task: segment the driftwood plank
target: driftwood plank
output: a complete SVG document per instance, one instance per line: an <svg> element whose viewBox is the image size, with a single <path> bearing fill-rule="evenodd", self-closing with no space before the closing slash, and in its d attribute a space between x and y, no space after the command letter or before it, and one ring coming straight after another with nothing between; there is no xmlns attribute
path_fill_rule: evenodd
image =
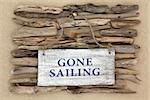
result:
<svg viewBox="0 0 150 100"><path fill-rule="evenodd" d="M136 11L140 8L139 7L138 5L117 5L111 8L111 12L114 13L118 14L130 12Z"/></svg>
<svg viewBox="0 0 150 100"><path fill-rule="evenodd" d="M36 74L38 70L37 69L36 67L16 67L11 70L11 74L13 75L26 74Z"/></svg>
<svg viewBox="0 0 150 100"><path fill-rule="evenodd" d="M18 17L14 17L13 20L15 23L25 26L32 27L42 28L45 27L52 27L56 26L55 23L57 23L53 20L46 18L42 19L38 18L39 19L35 18L28 18Z"/></svg>
<svg viewBox="0 0 150 100"><path fill-rule="evenodd" d="M89 24L93 26L95 26L102 25L100 26L108 24L110 21L110 19L89 19L88 22L85 20L76 20L69 18L59 18L57 21L61 28L62 26L63 28L70 27L74 27L85 26L89 26Z"/></svg>
<svg viewBox="0 0 150 100"><path fill-rule="evenodd" d="M80 5L67 5L63 7L63 10L67 11L78 12L84 12L97 13L108 13L110 9L109 8L107 5L97 5L90 3L86 4Z"/></svg>
<svg viewBox="0 0 150 100"><path fill-rule="evenodd" d="M113 45L112 47L116 49L114 50L118 53L137 53L139 51L140 47L141 46L135 45Z"/></svg>
<svg viewBox="0 0 150 100"><path fill-rule="evenodd" d="M11 60L12 64L22 66L37 66L38 62L38 59L36 58L29 57L26 57L22 58L14 58Z"/></svg>
<svg viewBox="0 0 150 100"><path fill-rule="evenodd" d="M33 94L42 93L40 94L48 93L52 93L64 91L68 88L66 87L45 87L31 86L12 86L9 88L10 92L17 94Z"/></svg>
<svg viewBox="0 0 150 100"><path fill-rule="evenodd" d="M90 32L90 28L88 27L78 27L68 28L64 28L63 30L61 29L62 30L57 30L57 28L55 27L37 28L29 27L23 27L19 29L15 32L14 33L12 36L13 36L13 38L29 37L42 36L54 36L58 35L63 34L62 32L64 31L64 36L68 36L71 37L75 34L82 33L88 33ZM108 24L101 26L93 26L93 30L95 31L103 29L107 29L110 28L110 25Z"/></svg>
<svg viewBox="0 0 150 100"><path fill-rule="evenodd" d="M115 70L116 74L125 75L135 75L139 74L136 70L132 70L120 68L116 68Z"/></svg>
<svg viewBox="0 0 150 100"><path fill-rule="evenodd" d="M63 39L65 38L53 37L28 37L24 38L14 38L13 41L15 44L20 45L24 45L39 46L48 46L46 45L50 46L54 46L58 44L62 44L74 42L75 40L70 39L70 40L65 39L67 40Z"/></svg>
<svg viewBox="0 0 150 100"><path fill-rule="evenodd" d="M139 78L138 79L136 75L116 75L116 79L125 80L131 81L132 82L138 84L141 80Z"/></svg>
<svg viewBox="0 0 150 100"><path fill-rule="evenodd" d="M121 59L133 59L137 57L137 55L135 54L120 54L116 53L115 56L115 58L116 60Z"/></svg>
<svg viewBox="0 0 150 100"><path fill-rule="evenodd" d="M46 13L55 14L59 14L63 11L62 8L51 7L45 6L31 5L21 5L17 7L14 11L15 12L22 12L26 13L24 12L37 13L43 14Z"/></svg>
<svg viewBox="0 0 150 100"><path fill-rule="evenodd" d="M56 27L52 27L40 28L35 28L27 27L23 27L18 30L19 31L13 32L15 33L11 36L14 38L26 37L39 36L55 36L57 34L57 30Z"/></svg>
<svg viewBox="0 0 150 100"><path fill-rule="evenodd" d="M130 54L134 54L138 52L140 48L138 45L112 45L112 48L114 48L116 52L117 53ZM59 46L56 45L55 47L49 46L44 47L42 46L18 46L17 49L21 49L34 50L40 50L44 48L46 49L53 48L58 48L61 46L57 45ZM77 45L74 45L74 48L95 48L95 44L94 47L91 47L87 45L84 43L80 43L78 44L77 42ZM67 44L66 46L68 46ZM107 45L106 47L108 47Z"/></svg>
<svg viewBox="0 0 150 100"><path fill-rule="evenodd" d="M128 29L125 28L121 29L112 29L100 30L100 34L103 36L114 36L127 37L136 37L137 35L137 30L135 29Z"/></svg>
<svg viewBox="0 0 150 100"><path fill-rule="evenodd" d="M131 93L135 93L137 92L129 89L113 89L99 88L89 88L87 89L81 88L76 91L70 91L73 93L118 93L127 94Z"/></svg>
<svg viewBox="0 0 150 100"><path fill-rule="evenodd" d="M36 51L32 50L20 49L15 49L11 51L11 55L14 57L37 57L38 53L37 49Z"/></svg>
<svg viewBox="0 0 150 100"><path fill-rule="evenodd" d="M111 26L114 28L123 28L130 27L140 24L140 20L112 20L111 22Z"/></svg>
<svg viewBox="0 0 150 100"><path fill-rule="evenodd" d="M65 40L61 38L47 37L29 37L25 38L17 38L13 39L13 42L18 45L33 46L47 46L47 45L52 47L58 44L63 44L60 46L67 45L64 43L72 43L76 41L74 40ZM131 44L135 41L131 38L121 37L99 37L101 38L96 37L97 41L103 43L126 43ZM94 39L91 37L85 37L81 38L76 38L77 43L95 43Z"/></svg>
<svg viewBox="0 0 150 100"><path fill-rule="evenodd" d="M134 42L133 38L121 37L96 37L96 40L101 43L125 43L132 44ZM86 43L95 43L95 40L91 37L83 37L81 38L76 38L77 43L78 42L80 42L83 43L81 42Z"/></svg>
<svg viewBox="0 0 150 100"><path fill-rule="evenodd" d="M133 12L129 13L117 14L85 14L84 16L84 13L80 13L82 14L78 13L78 16L73 17L76 19L86 19L84 18L91 19L99 18L106 19L118 19L125 18L138 17L139 15L139 13L137 12ZM81 15L81 16L80 17L80 15Z"/></svg>
<svg viewBox="0 0 150 100"><path fill-rule="evenodd" d="M130 68L134 67L137 63L138 62L137 59L124 59L126 60L122 59L124 60L117 60L115 63L117 64L114 66L118 67L125 68Z"/></svg>
<svg viewBox="0 0 150 100"><path fill-rule="evenodd" d="M44 6L30 5L20 5L22 6L18 6L14 11L14 14L18 16L29 18L53 18L66 17L70 15L70 12L66 11L63 11L62 8L50 7Z"/></svg>

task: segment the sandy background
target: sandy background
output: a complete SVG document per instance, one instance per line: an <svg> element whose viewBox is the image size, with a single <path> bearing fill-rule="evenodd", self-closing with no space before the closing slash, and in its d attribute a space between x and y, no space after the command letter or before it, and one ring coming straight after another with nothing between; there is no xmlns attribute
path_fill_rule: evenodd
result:
<svg viewBox="0 0 150 100"><path fill-rule="evenodd" d="M0 100L78 100L91 100L91 99L95 100L150 100L150 98L148 99L148 95L150 96L150 90L148 93L148 88L150 88L150 85L148 85L148 81L150 78L148 77L150 74L150 68L148 68L150 64L149 60L150 46L148 45L150 41L150 29L148 29L150 23L150 19L148 19L150 16L150 11L148 11L150 8L150 1L148 0L0 0ZM143 81L138 85L136 87L137 93L135 94L106 94L102 93L92 94L88 94L74 95L66 93L61 92L61 93L50 94L40 95L29 95L31 96L23 95L17 95L11 94L8 90L9 85L8 81L10 77L10 71L13 66L11 65L10 61L11 57L10 52L14 47L14 46L11 39L11 33L15 31L19 26L16 25L11 19L14 15L13 16L13 11L16 6L20 4L36 4L54 6L62 6L66 4L76 4L87 3L90 2L98 4L104 4L113 5L118 3L123 4L139 4L140 6L140 18L142 22L142 24L138 26L139 35L136 39L136 43L140 45L141 49L139 53L139 62L137 66L135 66L140 72L140 77Z"/></svg>

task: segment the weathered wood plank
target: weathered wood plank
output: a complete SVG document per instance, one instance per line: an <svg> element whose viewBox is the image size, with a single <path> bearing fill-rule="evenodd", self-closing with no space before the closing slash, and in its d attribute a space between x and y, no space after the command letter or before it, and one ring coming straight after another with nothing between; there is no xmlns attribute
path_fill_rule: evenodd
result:
<svg viewBox="0 0 150 100"><path fill-rule="evenodd" d="M116 75L116 79L125 80L127 80L134 83L138 84L141 80L136 77L138 76L134 75Z"/></svg>
<svg viewBox="0 0 150 100"><path fill-rule="evenodd" d="M42 94L47 93L52 93L64 91L68 88L66 87L53 87L55 86L51 87L44 87L30 86L10 86L9 90L11 93L18 94L38 94L36 93L40 94L38 93Z"/></svg>
<svg viewBox="0 0 150 100"><path fill-rule="evenodd" d="M57 30L56 27L51 27L41 28L37 28L25 27L21 27L20 29L13 33L12 37L15 38L28 37L43 36L55 36L57 34Z"/></svg>
<svg viewBox="0 0 150 100"><path fill-rule="evenodd" d="M28 57L25 57L21 58L14 58L11 60L12 64L22 66L37 66L38 62L38 59L36 58Z"/></svg>
<svg viewBox="0 0 150 100"><path fill-rule="evenodd" d="M131 44L135 41L134 40L133 38L121 37L96 37L96 40L101 43L126 43ZM95 43L95 40L91 37L83 37L81 38L76 38L76 41L80 43L80 42L83 43Z"/></svg>
<svg viewBox="0 0 150 100"><path fill-rule="evenodd" d="M140 20L112 20L111 22L111 26L114 28L126 28L138 25L139 23L140 25Z"/></svg>
<svg viewBox="0 0 150 100"><path fill-rule="evenodd" d="M137 53L139 51L140 47L140 46L133 44L135 45L114 45L111 47L115 48L116 52L119 53Z"/></svg>
<svg viewBox="0 0 150 100"><path fill-rule="evenodd" d="M115 70L116 74L125 75L136 75L140 73L135 70L126 69L120 68L116 68Z"/></svg>
<svg viewBox="0 0 150 100"><path fill-rule="evenodd" d="M80 5L67 5L63 7L63 10L67 11L80 12L84 12L97 13L108 13L110 9L109 8L107 5L97 5L90 3L86 4Z"/></svg>
<svg viewBox="0 0 150 100"><path fill-rule="evenodd" d="M61 27L65 28L70 27L76 27L85 26L89 26L89 24L93 26L97 26L100 25L100 26L108 24L110 21L110 19L89 19L88 22L85 20L76 20L69 18L60 18L58 19L57 20L57 21L60 26Z"/></svg>
<svg viewBox="0 0 150 100"><path fill-rule="evenodd" d="M37 50L33 50L19 49L15 49L11 51L11 55L14 57L37 57L38 53L37 55L38 51Z"/></svg>
<svg viewBox="0 0 150 100"><path fill-rule="evenodd" d="M115 49L116 53L130 54L134 54L138 52L140 48L140 46L136 45L112 45L111 47ZM34 50L40 50L44 48L46 49L53 48L58 48L62 46L63 47L62 45L56 45L55 47L49 46L43 46L45 47L41 46L18 46L17 49L21 49ZM69 42L68 46L66 43L64 47L65 48L69 47L80 48L95 48L95 45L91 47L89 47L91 46L84 43L75 43L74 46L71 42L71 45ZM107 45L106 47L108 47ZM96 46L97 48L97 45Z"/></svg>
<svg viewBox="0 0 150 100"><path fill-rule="evenodd" d="M16 83L14 84L21 83L37 83L37 79L35 78L12 78L8 81L12 84L13 84Z"/></svg>
<svg viewBox="0 0 150 100"><path fill-rule="evenodd" d="M29 18L53 18L66 17L70 15L70 12L66 11L63 11L62 8L51 7L45 6L30 5L20 5L22 6L18 6L14 11L14 14L18 16Z"/></svg>
<svg viewBox="0 0 150 100"><path fill-rule="evenodd" d="M16 67L11 70L11 74L13 75L26 74L36 74L38 70L37 69L36 67Z"/></svg>
<svg viewBox="0 0 150 100"><path fill-rule="evenodd" d="M121 5L119 4L111 8L111 12L114 13L118 14L130 12L136 11L140 8L139 7L138 5Z"/></svg>
<svg viewBox="0 0 150 100"><path fill-rule="evenodd" d="M116 60L123 59L133 59L137 57L137 55L135 54L120 54L116 53L115 58Z"/></svg>
<svg viewBox="0 0 150 100"><path fill-rule="evenodd" d="M83 93L118 93L127 94L131 93L135 93L137 92L129 89L112 89L106 88L108 89L104 88L89 88L87 89L83 88L79 88L81 89L77 89L76 91L69 91L76 94Z"/></svg>
<svg viewBox="0 0 150 100"><path fill-rule="evenodd" d="M46 13L55 14L59 14L63 11L62 8L51 7L45 6L31 5L21 5L17 7L14 11L15 12L26 12L35 13L39 13L43 14Z"/></svg>
<svg viewBox="0 0 150 100"><path fill-rule="evenodd" d="M85 16L82 12L81 14L79 13L78 12L78 16L73 17L76 19L86 19L84 18L91 19L99 18L106 19L118 19L125 18L138 17L139 15L139 13L137 12L133 12L129 13L117 14L85 14ZM81 16L80 17L80 15L81 15Z"/></svg>
<svg viewBox="0 0 150 100"><path fill-rule="evenodd" d="M102 36L114 36L127 37L136 37L137 35L137 30L135 29L128 29L125 28L121 29L111 29L101 30L99 31Z"/></svg>
<svg viewBox="0 0 150 100"><path fill-rule="evenodd" d="M137 63L138 62L137 59L124 59L126 60L122 59L124 60L118 60L114 63L116 63L115 66L121 68L119 67L124 68L129 68L129 69L134 67Z"/></svg>
<svg viewBox="0 0 150 100"><path fill-rule="evenodd" d="M47 27L55 27L56 26L55 23L57 23L53 20L47 18L41 19L43 18L39 19L41 18L36 19L38 18L28 18L18 17L14 17L13 20L15 23L25 26L32 27L40 28Z"/></svg>
<svg viewBox="0 0 150 100"><path fill-rule="evenodd" d="M13 42L18 45L22 45L37 46L48 46L46 45L50 46L54 46L59 44L72 43L76 40L70 39L71 40L67 39L69 40L63 38L57 37L26 37L24 38L15 38L14 37Z"/></svg>

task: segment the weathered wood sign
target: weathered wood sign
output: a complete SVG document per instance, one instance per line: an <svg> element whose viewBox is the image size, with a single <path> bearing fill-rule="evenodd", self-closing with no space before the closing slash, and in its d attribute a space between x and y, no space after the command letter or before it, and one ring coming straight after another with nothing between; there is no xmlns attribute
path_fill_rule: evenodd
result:
<svg viewBox="0 0 150 100"><path fill-rule="evenodd" d="M136 18L140 15L138 11L139 7L138 5L117 5L110 7L107 5L97 5L89 3L90 4L74 5L68 5L61 7L53 7L34 5L22 5L17 7L14 11L15 17L13 18L14 22L22 27L16 30L12 35L12 40L17 46L11 53L13 57L11 62L15 66L11 72L12 77L10 79L10 92L18 94L33 94L42 93L57 92L64 91L74 93L90 93L88 92L97 93L136 93L136 88L132 88L132 86L139 83L138 73L134 66L137 64L138 60L137 54L140 48L134 41L138 34L136 27L140 22L140 20Z"/></svg>
<svg viewBox="0 0 150 100"><path fill-rule="evenodd" d="M42 50L38 51L38 86L63 86L67 85L69 86L88 85L113 85L115 82L115 74L114 70L115 58L115 51L113 50L110 51L109 49L50 49L48 50Z"/></svg>

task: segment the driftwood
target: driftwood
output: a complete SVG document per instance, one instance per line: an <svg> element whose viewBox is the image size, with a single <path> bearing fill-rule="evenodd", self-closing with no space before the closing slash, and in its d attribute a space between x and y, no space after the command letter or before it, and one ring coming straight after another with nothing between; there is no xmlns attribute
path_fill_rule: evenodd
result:
<svg viewBox="0 0 150 100"><path fill-rule="evenodd" d="M89 26L90 23L92 26L99 26L100 24L100 26L108 24L110 21L110 19L89 19L88 22L85 20L76 20L68 18L59 18L57 21L61 28L62 26L63 28L70 27L74 27L85 26Z"/></svg>
<svg viewBox="0 0 150 100"><path fill-rule="evenodd" d="M116 63L115 66L118 67L125 68L129 68L129 69L133 67L137 64L137 59L124 59L126 60L122 59L124 60L118 60L114 63Z"/></svg>
<svg viewBox="0 0 150 100"><path fill-rule="evenodd" d="M12 86L9 88L10 92L17 94L31 94L44 93L42 94L47 93L52 93L64 91L68 88L66 87L45 87L31 86Z"/></svg>
<svg viewBox="0 0 150 100"><path fill-rule="evenodd" d="M115 70L116 74L125 75L138 75L139 73L135 70L124 69L120 68L116 68Z"/></svg>
<svg viewBox="0 0 150 100"><path fill-rule="evenodd" d="M111 8L111 10L112 13L118 14L130 12L136 11L140 8L139 7L138 5L117 5Z"/></svg>
<svg viewBox="0 0 150 100"><path fill-rule="evenodd" d="M87 89L81 88L76 91L75 92L76 93L118 93L127 94L131 93L135 93L137 92L129 89L110 89L106 88L108 89L104 88L89 88ZM74 91L70 91L73 92L74 93Z"/></svg>
<svg viewBox="0 0 150 100"><path fill-rule="evenodd" d="M68 28L64 28L62 32L62 30L58 30L58 32L56 27L37 28L25 27L23 27L21 28L12 35L14 39L15 38L28 37L35 36L33 37L38 36L57 36L55 35L59 36L64 30L64 32L63 36L67 36L71 37L76 34L81 33L89 33L90 29L89 27L78 27ZM110 25L108 24L101 26L94 26L93 29L95 31L97 31L102 29L106 29L110 28Z"/></svg>
<svg viewBox="0 0 150 100"><path fill-rule="evenodd" d="M90 92L94 93L92 92L97 93L134 93L136 92L129 89L117 89L101 88L90 88L84 89L86 88L80 88L75 91L77 92L71 91L73 90L68 90L68 88L66 87L45 87L29 86L12 86L11 88L10 86L10 90L12 93L19 94L30 94L45 93L53 93L58 92L65 91L67 90L68 92L79 93L92 93Z"/></svg>
<svg viewBox="0 0 150 100"><path fill-rule="evenodd" d="M94 85L86 86L82 86L85 87L101 87L116 88L123 88L127 85L126 81L128 81L138 84L140 81L139 77L138 79L136 75L132 74L127 75L121 74L116 74L116 81L114 85L98 85L94 86L96 85L92 86ZM33 73L31 74L25 73L27 74L21 74L15 75L12 77L11 78L9 82L13 84L21 84L21 82L23 86L25 83L27 84L32 83L31 85L35 84L36 86L37 80L37 74L35 73L34 75Z"/></svg>
<svg viewBox="0 0 150 100"><path fill-rule="evenodd" d="M37 57L38 55L38 51L31 50L21 49L15 49L11 51L11 55L14 57Z"/></svg>
<svg viewBox="0 0 150 100"><path fill-rule="evenodd" d="M112 20L111 22L111 26L114 28L122 28L131 27L139 24L140 22L140 20Z"/></svg>
<svg viewBox="0 0 150 100"><path fill-rule="evenodd" d="M37 58L25 57L23 58L14 58L11 60L12 64L22 66L37 66L38 62L38 59Z"/></svg>
<svg viewBox="0 0 150 100"><path fill-rule="evenodd" d="M115 58L116 60L121 59L133 59L137 57L137 55L135 54L120 54L116 53L115 56Z"/></svg>
<svg viewBox="0 0 150 100"><path fill-rule="evenodd" d="M127 37L136 37L137 35L137 31L134 29L129 29L123 28L121 29L110 29L104 30L100 30L100 35L105 36L114 36Z"/></svg>
<svg viewBox="0 0 150 100"><path fill-rule="evenodd" d="M13 75L26 74L33 74L37 73L37 68L35 67L14 67L16 68L12 69L11 74Z"/></svg>
<svg viewBox="0 0 150 100"><path fill-rule="evenodd" d="M67 11L78 12L84 12L97 13L108 13L110 9L109 8L107 5L96 5L89 3L88 4L78 5L67 5L63 7L63 10Z"/></svg>
<svg viewBox="0 0 150 100"><path fill-rule="evenodd" d="M51 46L49 45L53 46L58 44L62 44L63 45L65 43L70 43L75 41L73 40L66 40L61 38L53 37L29 37L25 38L17 38L13 39L13 42L18 45L23 45L27 46L25 45L36 46L34 45L39 46L48 46L46 45ZM102 37L98 38L98 37L96 38L98 42L105 43L127 43L132 44L134 40L132 38L120 37ZM78 38L75 40L79 43L95 43L94 39L91 37L84 37L82 38Z"/></svg>
<svg viewBox="0 0 150 100"><path fill-rule="evenodd" d="M70 12L64 11L63 12L62 8L50 7L43 6L29 5L21 5L23 6L19 6L14 10L14 14L18 16L29 18L55 18L62 17L66 17L70 15Z"/></svg>
<svg viewBox="0 0 150 100"><path fill-rule="evenodd" d="M33 28L27 27L23 27L18 30L19 31L14 32L12 36L13 36L13 38L28 37L43 36L55 36L57 34L57 30L56 27L52 27L40 28Z"/></svg>
<svg viewBox="0 0 150 100"><path fill-rule="evenodd" d="M116 75L116 79L120 80L118 79L123 80L127 80L137 84L139 84L139 83L141 80L135 75Z"/></svg>
<svg viewBox="0 0 150 100"><path fill-rule="evenodd" d="M137 45L112 45L111 47L115 49L116 53L133 54L136 53L139 51L140 47ZM39 50L43 49L43 46L18 46L18 49L22 49L33 50ZM92 48L94 47L90 47L84 43L79 43L81 44L74 45L74 48L78 48L76 47L81 48ZM49 46L44 46L45 49L52 48L58 48L62 46L60 45L56 45L55 47Z"/></svg>
<svg viewBox="0 0 150 100"><path fill-rule="evenodd" d="M133 12L129 13L117 14L90 14L80 13L82 14L78 13L78 16L73 17L76 19L86 19L84 18L91 19L99 18L106 19L118 19L125 18L138 17L139 15L139 13L137 12ZM84 14L85 14L85 15L84 16Z"/></svg>
<svg viewBox="0 0 150 100"><path fill-rule="evenodd" d="M53 20L47 18L43 19L32 18L28 19L30 18L17 17L14 17L13 20L15 23L25 26L34 27L40 28L45 27L53 27L57 25L54 23L57 23Z"/></svg>

